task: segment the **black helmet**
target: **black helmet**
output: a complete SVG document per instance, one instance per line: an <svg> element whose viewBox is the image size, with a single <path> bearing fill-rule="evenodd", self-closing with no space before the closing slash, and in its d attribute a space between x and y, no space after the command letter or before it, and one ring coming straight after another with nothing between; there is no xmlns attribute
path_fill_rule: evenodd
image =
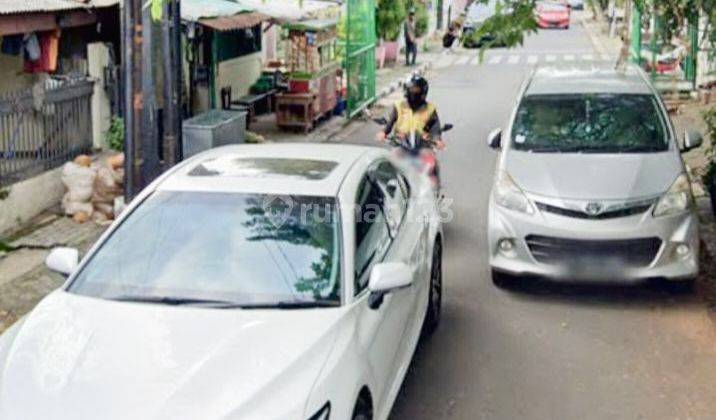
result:
<svg viewBox="0 0 716 420"><path fill-rule="evenodd" d="M412 109L417 109L426 103L426 101L429 89L429 85L426 79L418 74L413 74L405 84L404 89L405 97Z"/></svg>

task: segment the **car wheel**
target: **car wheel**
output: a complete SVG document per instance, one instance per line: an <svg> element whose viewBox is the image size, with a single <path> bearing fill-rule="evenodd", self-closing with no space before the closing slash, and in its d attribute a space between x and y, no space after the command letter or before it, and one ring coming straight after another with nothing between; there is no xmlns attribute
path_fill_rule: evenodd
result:
<svg viewBox="0 0 716 420"><path fill-rule="evenodd" d="M373 416L373 411L371 403L362 396L360 396L357 401L352 416L352 420L372 420Z"/></svg>
<svg viewBox="0 0 716 420"><path fill-rule="evenodd" d="M438 240L435 244L433 252L433 260L431 266L430 287L428 305L427 311L423 326L423 336L429 336L436 330L439 325L441 317L442 297L442 243Z"/></svg>

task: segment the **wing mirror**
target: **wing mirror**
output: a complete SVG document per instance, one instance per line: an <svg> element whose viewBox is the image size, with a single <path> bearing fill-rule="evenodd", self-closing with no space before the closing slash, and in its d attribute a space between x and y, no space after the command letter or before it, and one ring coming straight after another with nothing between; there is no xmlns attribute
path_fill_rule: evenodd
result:
<svg viewBox="0 0 716 420"><path fill-rule="evenodd" d="M79 252L76 248L59 247L52 250L45 260L45 264L50 270L61 274L65 276L71 275L76 269L79 263Z"/></svg>
<svg viewBox="0 0 716 420"><path fill-rule="evenodd" d="M487 138L487 143L489 147L496 150L501 148L502 147L501 143L502 131L499 127L490 132Z"/></svg>
<svg viewBox="0 0 716 420"><path fill-rule="evenodd" d="M369 299L369 305L371 309L377 309L382 305L385 295L400 289L406 288L411 286L413 281L413 271L407 264L399 262L390 262L378 264L372 268L368 287L370 292Z"/></svg>
<svg viewBox="0 0 716 420"><path fill-rule="evenodd" d="M698 131L692 130L687 130L684 134L683 144L681 148L681 153L697 148L701 146L703 142L703 138L702 134Z"/></svg>
<svg viewBox="0 0 716 420"><path fill-rule="evenodd" d="M452 130L454 128L453 124L447 123L442 127L442 131L445 132Z"/></svg>
<svg viewBox="0 0 716 420"><path fill-rule="evenodd" d="M373 118L373 120L376 124L381 125L387 125L388 123L387 119L383 117L378 117L380 118Z"/></svg>

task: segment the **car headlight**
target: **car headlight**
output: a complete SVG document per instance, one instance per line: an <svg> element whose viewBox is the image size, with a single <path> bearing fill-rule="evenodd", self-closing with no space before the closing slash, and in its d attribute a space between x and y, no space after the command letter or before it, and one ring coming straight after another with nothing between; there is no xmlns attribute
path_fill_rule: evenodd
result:
<svg viewBox="0 0 716 420"><path fill-rule="evenodd" d="M494 190L494 194L495 202L502 207L512 210L528 214L534 214L534 209L530 202L523 192L515 183L506 171L503 170L498 173Z"/></svg>
<svg viewBox="0 0 716 420"><path fill-rule="evenodd" d="M329 420L330 416L331 406L329 400L324 406L308 419L309 420Z"/></svg>
<svg viewBox="0 0 716 420"><path fill-rule="evenodd" d="M670 215L680 213L689 210L692 204L692 194L689 180L686 174L681 174L675 181L669 189L659 200L653 212L654 217Z"/></svg>

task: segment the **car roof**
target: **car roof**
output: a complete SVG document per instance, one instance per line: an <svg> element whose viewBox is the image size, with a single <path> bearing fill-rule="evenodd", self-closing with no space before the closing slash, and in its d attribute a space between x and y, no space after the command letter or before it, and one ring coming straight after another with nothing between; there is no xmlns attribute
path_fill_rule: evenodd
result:
<svg viewBox="0 0 716 420"><path fill-rule="evenodd" d="M577 64L569 66L541 66L536 68L532 75L524 95L532 95L598 93L649 94L653 94L653 90L645 78L642 71L633 65L628 65L622 70L616 70L613 63L605 62L592 64Z"/></svg>
<svg viewBox="0 0 716 420"><path fill-rule="evenodd" d="M241 192L245 193L306 195L315 196L337 196L343 181L349 174L355 163L363 156L373 154L377 156L384 153L383 149L365 146L307 143L269 143L271 144L225 146L204 152L188 160L157 186L157 190L164 191Z"/></svg>

